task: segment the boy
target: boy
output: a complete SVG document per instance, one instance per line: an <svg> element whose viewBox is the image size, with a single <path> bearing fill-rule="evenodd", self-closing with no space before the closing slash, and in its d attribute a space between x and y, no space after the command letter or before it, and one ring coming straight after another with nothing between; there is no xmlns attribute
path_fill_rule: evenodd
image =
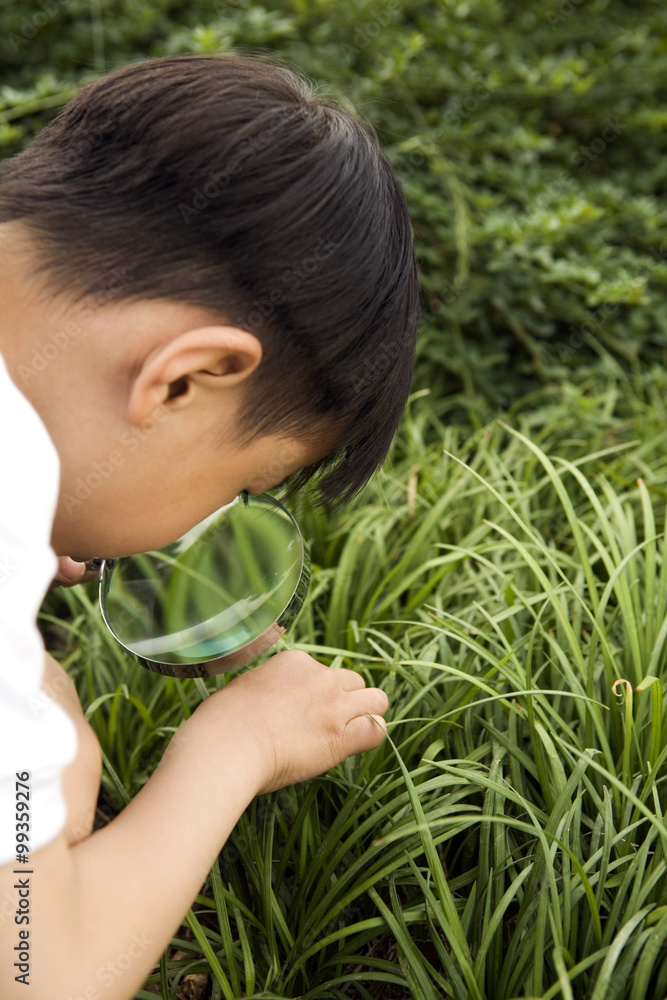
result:
<svg viewBox="0 0 667 1000"><path fill-rule="evenodd" d="M323 500L341 504L356 493L382 461L401 417L412 374L418 295L411 229L404 196L376 142L345 112L314 97L300 79L283 68L244 58L180 56L125 67L88 86L19 155L0 164L0 456L4 483L0 514L0 994L6 1000L31 995L40 1000L128 1000L141 986L178 927L229 833L254 796L315 776L382 741L387 698L350 670L330 670L302 652L283 652L237 678L210 697L182 724L146 786L111 824L91 835L101 770L99 746L64 671L43 649L34 618L60 558L61 579L75 580L83 568L71 562L141 552L168 543L244 490L257 494L287 480L298 488L317 471ZM133 963L111 983L97 972L123 952Z"/></svg>

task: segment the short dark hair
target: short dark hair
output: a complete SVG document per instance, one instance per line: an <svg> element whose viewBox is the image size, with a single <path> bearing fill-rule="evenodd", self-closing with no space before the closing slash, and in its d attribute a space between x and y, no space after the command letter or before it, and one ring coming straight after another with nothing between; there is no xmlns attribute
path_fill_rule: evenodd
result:
<svg viewBox="0 0 667 1000"><path fill-rule="evenodd" d="M123 274L114 299L166 299L197 305L259 336L264 359L248 381L240 431L248 439L273 431L307 438L315 428L340 424L342 434L330 456L290 480L299 488L317 470L322 500L334 505L348 501L383 462L404 410L413 371L419 295L412 231L405 196L375 136L344 109L315 95L311 86L291 70L253 57L184 55L133 63L85 86L21 152L0 164L0 222L20 220L35 238L36 273L43 274L48 286L84 300L105 290L111 274Z"/></svg>

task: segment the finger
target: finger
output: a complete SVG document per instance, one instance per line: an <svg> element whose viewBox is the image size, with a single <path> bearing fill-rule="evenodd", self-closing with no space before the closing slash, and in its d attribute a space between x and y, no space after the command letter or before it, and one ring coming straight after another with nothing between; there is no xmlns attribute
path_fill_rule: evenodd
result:
<svg viewBox="0 0 667 1000"><path fill-rule="evenodd" d="M92 567L88 564L86 564L86 571L84 575L79 582L87 583L93 580L99 580L101 577L101 570L99 566L92 566Z"/></svg>
<svg viewBox="0 0 667 1000"><path fill-rule="evenodd" d="M386 722L381 716L373 715L357 716L348 722L345 732L345 751L348 756L357 753L374 749L382 743L386 734Z"/></svg>
<svg viewBox="0 0 667 1000"><path fill-rule="evenodd" d="M72 583L78 583L85 574L87 570L86 563L76 561L69 557L60 557L56 579L60 582L65 584Z"/></svg>
<svg viewBox="0 0 667 1000"><path fill-rule="evenodd" d="M77 562L67 557L61 557L58 561L58 569L56 574L49 586L49 590L60 585L69 586L79 582L82 578L86 571L86 565L82 562Z"/></svg>
<svg viewBox="0 0 667 1000"><path fill-rule="evenodd" d="M365 688L365 682L362 676L355 671L343 668L338 668L338 677L342 690L349 691L355 691Z"/></svg>
<svg viewBox="0 0 667 1000"><path fill-rule="evenodd" d="M85 583L100 578L100 570L98 566L75 560L68 557L60 557L58 561L58 570L49 587L49 590L59 586L71 586L81 583Z"/></svg>
<svg viewBox="0 0 667 1000"><path fill-rule="evenodd" d="M351 706L350 711L350 715L357 715L362 716L368 713L380 715L384 715L387 711L389 706L389 701L387 695L382 689L376 688L364 688L363 690L353 691L349 694L348 706Z"/></svg>

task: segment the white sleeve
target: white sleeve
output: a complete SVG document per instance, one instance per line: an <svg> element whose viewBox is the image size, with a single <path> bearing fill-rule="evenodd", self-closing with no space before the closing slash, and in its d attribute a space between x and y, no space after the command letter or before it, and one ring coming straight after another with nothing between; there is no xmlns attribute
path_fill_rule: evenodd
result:
<svg viewBox="0 0 667 1000"><path fill-rule="evenodd" d="M36 411L11 380L0 354L0 468L3 474L0 495L0 866L16 860L16 772L30 772L30 853L53 841L66 823L66 807L62 789L62 772L77 754L77 736L73 721L61 707L41 691L45 649L35 621L40 604L57 567L57 559L49 543L57 500L59 480L59 459L54 446Z"/></svg>

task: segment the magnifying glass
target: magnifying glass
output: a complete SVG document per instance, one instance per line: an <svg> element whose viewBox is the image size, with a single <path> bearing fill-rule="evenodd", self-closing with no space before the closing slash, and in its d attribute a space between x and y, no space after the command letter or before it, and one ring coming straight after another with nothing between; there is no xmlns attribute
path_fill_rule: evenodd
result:
<svg viewBox="0 0 667 1000"><path fill-rule="evenodd" d="M143 666L158 673L178 677L205 677L247 664L272 647L294 621L303 605L310 581L310 556L298 525L288 510L268 493L254 497L244 494L205 519L172 544L158 550L101 562L99 598L103 619L115 639Z"/></svg>

